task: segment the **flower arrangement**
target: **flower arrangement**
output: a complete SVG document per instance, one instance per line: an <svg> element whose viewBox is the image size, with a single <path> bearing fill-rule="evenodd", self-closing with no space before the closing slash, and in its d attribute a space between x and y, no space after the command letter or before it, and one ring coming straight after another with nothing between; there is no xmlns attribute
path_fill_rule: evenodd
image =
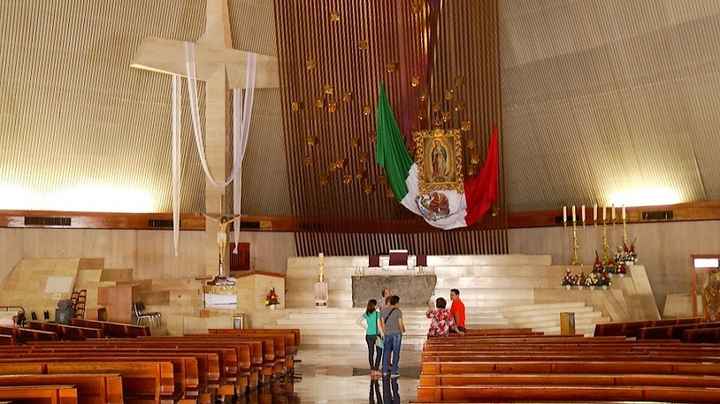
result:
<svg viewBox="0 0 720 404"><path fill-rule="evenodd" d="M265 298L265 306L269 306L267 307L279 305L279 299L277 294L274 288L272 288L267 294Z"/></svg>
<svg viewBox="0 0 720 404"><path fill-rule="evenodd" d="M622 247L618 247L618 251L615 256L615 261L619 263L621 262L627 265L628 264L633 265L637 260L637 254L635 250L634 241L629 246L624 241Z"/></svg>
<svg viewBox="0 0 720 404"><path fill-rule="evenodd" d="M571 272L570 268L567 268L564 276L562 280L562 286L568 288L568 289L577 284L577 276Z"/></svg>
<svg viewBox="0 0 720 404"><path fill-rule="evenodd" d="M581 289L586 287L589 288L601 287L605 289L613 284L609 274L605 272L598 272L594 271L590 273L581 272L576 274L571 272L571 271L568 267L562 279L561 285L566 288L569 289L575 286Z"/></svg>

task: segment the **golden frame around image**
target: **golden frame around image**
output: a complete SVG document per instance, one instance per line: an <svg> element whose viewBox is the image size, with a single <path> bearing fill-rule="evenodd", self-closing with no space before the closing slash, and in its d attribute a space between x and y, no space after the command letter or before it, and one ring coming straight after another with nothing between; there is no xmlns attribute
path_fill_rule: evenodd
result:
<svg viewBox="0 0 720 404"><path fill-rule="evenodd" d="M457 129L448 130L437 128L432 130L415 132L414 137L416 145L416 155L415 159L418 167L419 188L420 194L427 194L433 191L442 190L454 190L460 193L464 191L463 183L464 179L461 131Z"/></svg>

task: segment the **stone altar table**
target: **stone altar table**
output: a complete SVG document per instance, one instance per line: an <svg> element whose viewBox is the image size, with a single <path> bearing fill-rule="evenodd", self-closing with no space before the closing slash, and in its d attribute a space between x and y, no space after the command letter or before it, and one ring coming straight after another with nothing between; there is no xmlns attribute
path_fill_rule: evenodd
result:
<svg viewBox="0 0 720 404"><path fill-rule="evenodd" d="M366 271L361 275L352 275L352 295L353 307L362 308L366 307L368 299L379 299L383 288L387 287L400 297L400 302L401 306L426 306L431 297L433 296L437 281L437 276L433 273L418 273L410 271L397 271L375 270L371 271Z"/></svg>

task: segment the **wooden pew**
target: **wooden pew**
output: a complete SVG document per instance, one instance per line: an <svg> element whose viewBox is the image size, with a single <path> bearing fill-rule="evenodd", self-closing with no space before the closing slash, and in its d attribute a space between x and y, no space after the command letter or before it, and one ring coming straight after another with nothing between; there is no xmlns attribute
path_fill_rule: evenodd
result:
<svg viewBox="0 0 720 404"><path fill-rule="evenodd" d="M286 339L287 354L296 354L301 341L300 333L300 329L208 329L209 334L221 334L243 336L258 336L281 335Z"/></svg>
<svg viewBox="0 0 720 404"><path fill-rule="evenodd" d="M683 334L682 340L689 343L716 343L720 342L720 328L699 328L693 329L685 330Z"/></svg>
<svg viewBox="0 0 720 404"><path fill-rule="evenodd" d="M83 346L94 346L98 349L123 348L134 348L139 350L152 349L159 350L198 351L215 353L222 356L223 367L220 381L209 383L211 388L217 388L217 395L231 395L237 392L244 393L249 386L252 367L251 344L232 341L222 341L179 337L175 338L159 338L152 338L102 339L82 341L70 341L62 343L35 343L39 347L51 347L55 348ZM253 378L257 385L257 377ZM261 343L255 343L258 347Z"/></svg>
<svg viewBox="0 0 720 404"><path fill-rule="evenodd" d="M8 334L13 336L17 342L34 341L57 341L58 337L57 333L53 332L32 329L28 328L18 327L0 327L0 333L4 334Z"/></svg>
<svg viewBox="0 0 720 404"><path fill-rule="evenodd" d="M171 400L174 392L173 363L166 361L135 360L119 361L112 361L106 360L96 361L84 359L79 360L76 356L73 360L58 361L39 359L0 359L0 374L7 375L32 374L90 374L105 373L118 374L122 377L124 400L150 400L156 403L160 403L161 399Z"/></svg>
<svg viewBox="0 0 720 404"><path fill-rule="evenodd" d="M109 365L115 362L150 361L164 361L171 364L173 385L171 390L165 394L170 398L176 400L197 398L199 394L199 381L197 361L194 357L143 353L137 354L129 353L125 355L96 353L98 354L83 354L82 359L92 362L103 363ZM40 361L47 362L48 367L61 363L71 362L78 359L78 355L70 353L64 354L39 352L41 353L3 353L0 362L36 362ZM104 372L105 367L97 368L95 373Z"/></svg>
<svg viewBox="0 0 720 404"><path fill-rule="evenodd" d="M518 401L571 401L575 402L606 401L637 401L716 403L720 402L720 389L714 388L650 386L590 386L568 385L536 386L523 386L519 388L515 386L491 385L470 385L468 386L446 386L418 387L417 403L427 403L441 401L468 402L464 400Z"/></svg>
<svg viewBox="0 0 720 404"><path fill-rule="evenodd" d="M647 374L579 374L575 373L553 374L544 374L522 373L515 374L499 373L489 373L485 374L433 375L420 375L419 386L451 386L496 384L505 385L581 385L634 386L638 385L655 386L677 386L700 387L711 387L720 388L720 377L704 375L672 375L663 374L659 375Z"/></svg>
<svg viewBox="0 0 720 404"><path fill-rule="evenodd" d="M508 334L494 338L479 338L470 336L430 339L426 342L422 355L422 369L417 402L427 403L445 401L465 402L478 401L542 401L561 400L584 401L614 400L720 402L720 345L683 343L677 340L648 340L636 341L613 338L540 337L520 338Z"/></svg>
<svg viewBox="0 0 720 404"><path fill-rule="evenodd" d="M595 328L594 336L615 336L638 337L641 328L659 326L677 325L695 323L703 321L699 316L695 318L687 318L667 320L655 320L630 322L612 323L597 324Z"/></svg>
<svg viewBox="0 0 720 404"><path fill-rule="evenodd" d="M681 324L677 325L661 326L645 327L641 328L637 339L657 339L670 338L681 339L685 330L700 328L716 328L720 327L720 322L701 322L697 323Z"/></svg>
<svg viewBox="0 0 720 404"><path fill-rule="evenodd" d="M22 386L0 386L0 400L17 400L23 402L58 404L75 404L78 402L77 397L77 392L74 386L70 385L43 385L39 386L33 385L24 385Z"/></svg>
<svg viewBox="0 0 720 404"><path fill-rule="evenodd" d="M150 336L150 331L149 327L130 324L104 321L81 319L75 319L71 319L71 325L81 327L101 329L106 337L120 338Z"/></svg>
<svg viewBox="0 0 720 404"><path fill-rule="evenodd" d="M15 338L13 334L0 334L0 345L12 345L16 343L16 342Z"/></svg>
<svg viewBox="0 0 720 404"><path fill-rule="evenodd" d="M123 404L122 380L119 375L107 374L59 374L55 375L41 374L39 375L4 375L0 376L0 387L36 385L72 385L77 389L78 403L83 404Z"/></svg>
<svg viewBox="0 0 720 404"><path fill-rule="evenodd" d="M15 356L24 356L45 355L59 357L66 357L70 354L79 354L85 357L91 357L95 358L107 355L115 357L135 357L143 359L154 359L159 358L171 360L174 364L176 382L184 380L183 384L176 386L176 392L181 393L187 397L197 397L200 402L211 402L213 397L220 385L220 374L219 355L214 351L234 351L227 349L206 350L208 352L193 352L199 349L165 348L148 348L128 346L120 348L103 344L99 345L90 344L86 345L75 344L69 346L60 343L50 346L46 344L38 344L20 347L14 349L0 348L0 355ZM197 374L194 368L195 364L186 362L176 364L174 360L192 356L197 362ZM231 390L228 394L232 394L235 390Z"/></svg>
<svg viewBox="0 0 720 404"><path fill-rule="evenodd" d="M46 331L55 332L61 340L83 340L89 338L100 338L104 337L102 329L76 326L33 320L27 321L27 328Z"/></svg>

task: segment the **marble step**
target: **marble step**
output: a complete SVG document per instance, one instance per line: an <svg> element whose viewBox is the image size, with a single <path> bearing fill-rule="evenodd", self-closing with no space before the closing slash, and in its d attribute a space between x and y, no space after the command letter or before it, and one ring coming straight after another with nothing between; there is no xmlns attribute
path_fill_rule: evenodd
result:
<svg viewBox="0 0 720 404"><path fill-rule="evenodd" d="M520 321L537 319L541 317L554 316L559 318L561 312L566 312L563 310L553 309L547 310L534 310L526 312L514 312L506 313L506 317L511 319ZM595 312L593 307L586 306L584 307L573 308L571 312L575 313L576 319L585 315Z"/></svg>
<svg viewBox="0 0 720 404"><path fill-rule="evenodd" d="M433 267L431 271L436 274L438 280L449 280L465 278L489 277L498 278L526 278L531 277L538 278L551 277L556 278L558 274L562 275L565 271L556 267L539 265L492 266L453 266L442 265Z"/></svg>
<svg viewBox="0 0 720 404"><path fill-rule="evenodd" d="M579 309L587 306L583 302L563 302L565 303L532 304L511 306L505 307L500 311L507 315L514 313L519 313L535 311L547 311L551 310L566 311L571 311L574 309Z"/></svg>
<svg viewBox="0 0 720 404"><path fill-rule="evenodd" d="M511 317L507 319L511 324L518 325L530 325L534 327L540 327L540 324L560 324L560 314L549 314L544 316L540 316L533 318L515 318ZM590 322L596 323L603 315L598 311L594 311L587 313L583 313L579 315L575 314L575 325Z"/></svg>
<svg viewBox="0 0 720 404"><path fill-rule="evenodd" d="M456 288L460 290L462 297L465 297L471 290L475 293L483 293L485 289L500 288L504 289L521 288L547 288L560 286L557 277L507 277L503 278L499 277L489 277L484 276L480 277L438 278L436 289L444 289Z"/></svg>

